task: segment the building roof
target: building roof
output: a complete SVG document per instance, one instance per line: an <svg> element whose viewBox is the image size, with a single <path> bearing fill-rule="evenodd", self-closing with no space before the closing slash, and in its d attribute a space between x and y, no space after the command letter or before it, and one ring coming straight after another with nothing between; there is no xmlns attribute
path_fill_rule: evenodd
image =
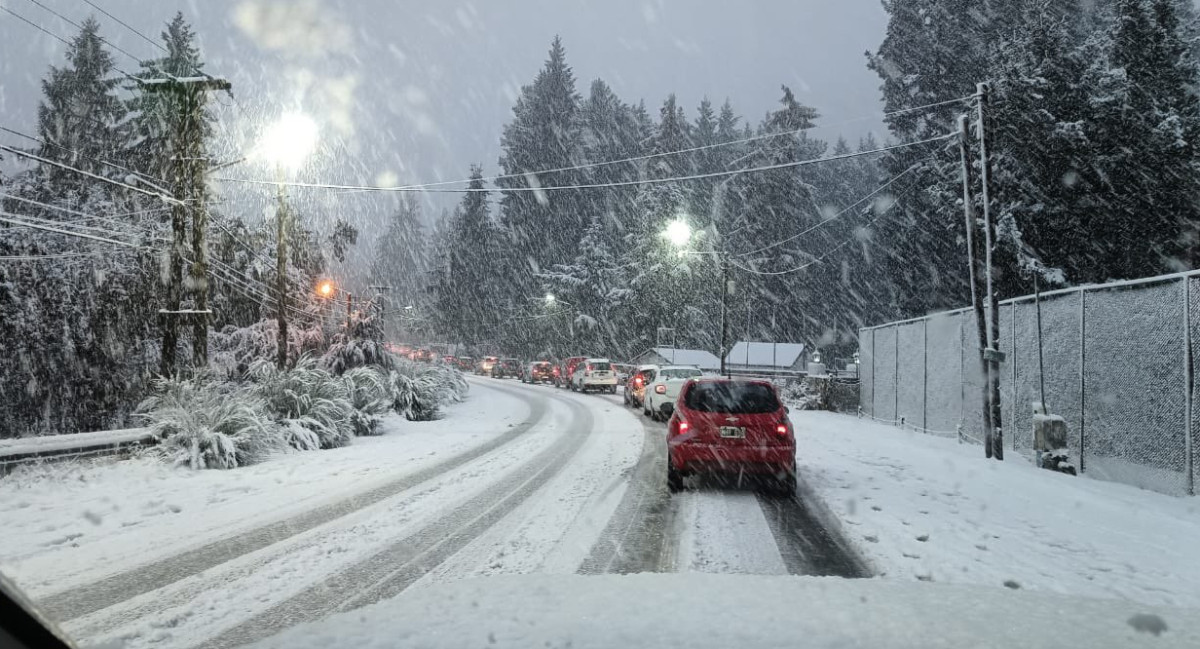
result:
<svg viewBox="0 0 1200 649"><path fill-rule="evenodd" d="M661 347L656 347L650 350L671 364L678 365L695 366L703 370L720 370L720 359L712 353L702 350L676 349Z"/></svg>
<svg viewBox="0 0 1200 649"><path fill-rule="evenodd" d="M726 357L727 364L733 366L772 367L778 369L785 369L793 367L807 348L801 343L742 342L736 343Z"/></svg>

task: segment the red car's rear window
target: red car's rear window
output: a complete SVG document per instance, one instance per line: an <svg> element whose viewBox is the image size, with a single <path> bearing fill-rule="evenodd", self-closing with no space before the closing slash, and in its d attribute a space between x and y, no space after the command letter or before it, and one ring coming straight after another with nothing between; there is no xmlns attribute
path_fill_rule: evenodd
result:
<svg viewBox="0 0 1200 649"><path fill-rule="evenodd" d="M694 411L737 414L759 414L775 412L781 407L774 390L767 385L758 383L728 382L696 383L687 391L684 402L685 407Z"/></svg>

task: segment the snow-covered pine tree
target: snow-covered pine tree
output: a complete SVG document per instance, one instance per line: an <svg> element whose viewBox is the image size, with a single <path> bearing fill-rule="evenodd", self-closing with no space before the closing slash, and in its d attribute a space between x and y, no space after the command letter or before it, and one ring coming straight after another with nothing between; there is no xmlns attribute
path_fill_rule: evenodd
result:
<svg viewBox="0 0 1200 649"><path fill-rule="evenodd" d="M410 194L403 198L393 212L383 235L377 240L375 254L371 269L371 284L388 287L383 294L391 309L397 309L416 304L424 292L428 262L428 248L420 202L415 196ZM400 337L412 327L400 326L398 331L395 327L387 333ZM404 324L391 318L389 324Z"/></svg>
<svg viewBox="0 0 1200 649"><path fill-rule="evenodd" d="M513 110L515 119L504 127L501 139L502 154L499 163L505 175L516 175L496 182L501 190L500 220L513 237L514 256L532 261L535 268L526 270L524 277L513 277L512 290L528 293L533 288L531 272L573 259L578 242L587 223L584 197L575 191L557 191L539 192L502 190L555 185L560 186L575 184L585 175L578 170L532 175L536 171L576 166L583 161L579 114L580 98L576 90L574 73L566 61L565 47L557 36L552 43L548 60L531 85L525 86Z"/></svg>
<svg viewBox="0 0 1200 649"><path fill-rule="evenodd" d="M598 79L592 82L588 98L583 101L580 111L582 147L586 162L593 164L624 160L638 156L641 151L639 125L634 111L623 103L603 80ZM612 249L618 248L638 216L634 209L637 186L627 185L588 191L583 207L592 215L601 214L607 244ZM586 169L588 184L625 183L639 179L639 165L630 161L617 164L601 164Z"/></svg>
<svg viewBox="0 0 1200 649"><path fill-rule="evenodd" d="M625 357L641 351L630 347L622 321L630 293L626 285L626 276L609 247L602 219L597 215L593 219L579 245L579 255L573 263L556 265L539 276L547 292L561 297L562 306L547 304L545 318L555 327L568 326L568 331L555 330L555 339L570 343L575 349L587 350L591 353ZM557 350L545 350L552 354Z"/></svg>
<svg viewBox="0 0 1200 649"><path fill-rule="evenodd" d="M726 225L728 236L725 246L736 263L732 275L735 283L743 287L738 293L742 299L734 305L735 313L758 313L760 318L750 317L749 330L743 318L734 319L735 329L743 339L762 339L767 336L768 319L762 315L778 311L776 332L782 339L807 340L812 336L812 323L821 303L805 274L776 275L764 274L793 268L816 257L825 246L825 233L818 229L802 237L800 233L815 226L820 217L808 171L801 167L785 167L730 178L728 193L735 197L736 219ZM801 104L788 87L784 86L779 109L768 114L758 131L758 136L770 136L752 143L745 167L784 165L821 157L827 147L826 142L808 137L806 131L814 126L818 115L815 109Z"/></svg>
<svg viewBox="0 0 1200 649"><path fill-rule="evenodd" d="M485 188L481 166L472 165L468 188L473 191L465 194L455 211L448 236L445 266L438 279L436 309L446 333L470 345L480 345L494 342L499 334L497 330L507 319L507 298L501 285L511 279L502 270L508 266L505 257L512 254L507 245L507 239L492 220L487 192L481 191Z"/></svg>

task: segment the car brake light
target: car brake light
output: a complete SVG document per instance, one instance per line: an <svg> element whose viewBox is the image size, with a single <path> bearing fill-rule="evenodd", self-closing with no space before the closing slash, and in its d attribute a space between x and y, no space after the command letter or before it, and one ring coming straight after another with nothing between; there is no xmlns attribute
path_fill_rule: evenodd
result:
<svg viewBox="0 0 1200 649"><path fill-rule="evenodd" d="M786 436L789 432L787 423L778 423L775 430L777 435L782 436Z"/></svg>
<svg viewBox="0 0 1200 649"><path fill-rule="evenodd" d="M655 393L658 394L665 394L666 392L666 386L661 384L655 387Z"/></svg>
<svg viewBox="0 0 1200 649"><path fill-rule="evenodd" d="M639 387L643 384L643 378L639 376L640 377L635 377L634 382L635 385Z"/></svg>
<svg viewBox="0 0 1200 649"><path fill-rule="evenodd" d="M689 423L685 420L679 420L678 425L678 434L682 435L687 433L689 429Z"/></svg>

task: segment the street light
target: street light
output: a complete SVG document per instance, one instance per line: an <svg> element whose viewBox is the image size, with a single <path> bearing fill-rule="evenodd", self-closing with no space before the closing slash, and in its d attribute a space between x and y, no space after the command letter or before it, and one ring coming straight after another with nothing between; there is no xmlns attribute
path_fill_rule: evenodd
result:
<svg viewBox="0 0 1200 649"><path fill-rule="evenodd" d="M315 147L318 129L314 121L305 115L297 113L287 113L265 130L256 149L257 156L275 165L277 177L277 287L277 364L281 370L286 368L288 354L287 349L288 337L286 315L287 304L286 295L287 255L287 209L284 183L285 171L297 171Z"/></svg>
<svg viewBox="0 0 1200 649"><path fill-rule="evenodd" d="M689 224L682 219L678 219L669 223L663 234L671 243L677 247L682 248L688 244L692 236L692 230Z"/></svg>
<svg viewBox="0 0 1200 649"><path fill-rule="evenodd" d="M727 295L731 292L728 277L727 259L723 250L717 248L714 252L719 261L721 278L720 283L720 344L719 349L720 359L720 374L726 374L727 333L728 326L727 303ZM693 238L692 229L684 219L680 218L668 224L662 235L676 247L682 250Z"/></svg>
<svg viewBox="0 0 1200 649"><path fill-rule="evenodd" d="M318 126L310 117L300 113L286 113L265 130L257 146L257 153L263 159L281 169L285 168L293 172L299 169L316 146L318 134Z"/></svg>
<svg viewBox="0 0 1200 649"><path fill-rule="evenodd" d="M332 296L335 290L334 284L332 280L326 279L319 282L316 289L318 295L323 298L328 298Z"/></svg>
<svg viewBox="0 0 1200 649"><path fill-rule="evenodd" d="M547 293L545 296L545 300L548 304L552 304L556 302L556 297L555 295L551 293Z"/></svg>

